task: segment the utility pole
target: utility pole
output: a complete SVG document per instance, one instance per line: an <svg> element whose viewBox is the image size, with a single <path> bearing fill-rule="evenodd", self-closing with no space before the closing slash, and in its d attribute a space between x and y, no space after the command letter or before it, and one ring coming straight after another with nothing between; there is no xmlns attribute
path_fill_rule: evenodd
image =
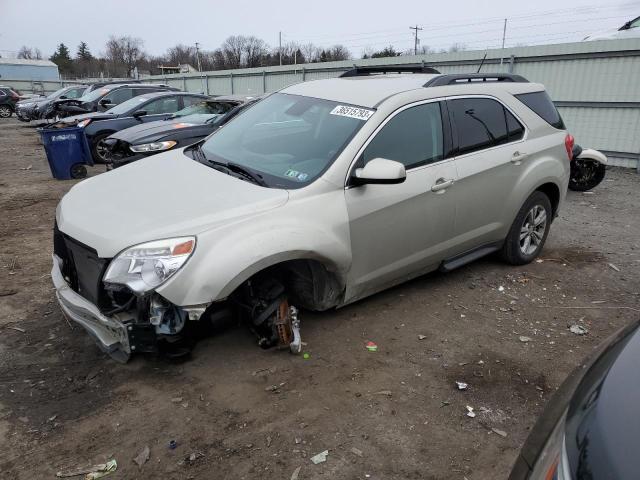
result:
<svg viewBox="0 0 640 480"><path fill-rule="evenodd" d="M196 54L197 61L198 71L201 72L201 64L199 52L199 43L197 42L195 42Z"/></svg>
<svg viewBox="0 0 640 480"><path fill-rule="evenodd" d="M195 41L196 54L198 71L201 73L201 63L199 51L199 43ZM205 88L204 79L201 74L201 79L202 93L204 94L207 89Z"/></svg>
<svg viewBox="0 0 640 480"><path fill-rule="evenodd" d="M504 50L505 46L506 33L507 25L507 20L505 17L504 22L503 30L502 43L502 48L501 46L502 51ZM503 63L503 52L501 52L501 56L500 65L504 64Z"/></svg>
<svg viewBox="0 0 640 480"><path fill-rule="evenodd" d="M282 33L280 30L279 35L279 64L281 67L282 63Z"/></svg>
<svg viewBox="0 0 640 480"><path fill-rule="evenodd" d="M418 31L420 31L424 29L417 26L419 25L414 26L416 27L409 27L410 29L415 31L414 34L414 55L417 55L417 48L419 40L418 39Z"/></svg>

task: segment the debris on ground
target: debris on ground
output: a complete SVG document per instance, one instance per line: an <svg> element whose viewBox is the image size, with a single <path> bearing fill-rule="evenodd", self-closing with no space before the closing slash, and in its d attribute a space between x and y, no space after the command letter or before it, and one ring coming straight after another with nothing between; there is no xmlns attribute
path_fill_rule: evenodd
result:
<svg viewBox="0 0 640 480"><path fill-rule="evenodd" d="M355 455L361 457L363 456L363 452L359 449L355 447L352 447L350 451Z"/></svg>
<svg viewBox="0 0 640 480"><path fill-rule="evenodd" d="M467 405L466 407L467 411L466 415L471 418L473 418L477 415L476 414L473 407Z"/></svg>
<svg viewBox="0 0 640 480"><path fill-rule="evenodd" d="M589 332L586 328L580 325L576 324L570 326L569 330L573 333L577 335L584 335Z"/></svg>
<svg viewBox="0 0 640 480"><path fill-rule="evenodd" d="M319 453L311 458L312 462L317 465L317 464L325 462L330 451L326 450L324 451Z"/></svg>
<svg viewBox="0 0 640 480"><path fill-rule="evenodd" d="M182 397L175 397L171 399L171 402L174 403L182 403L183 399Z"/></svg>
<svg viewBox="0 0 640 480"><path fill-rule="evenodd" d="M21 167L20 170L25 170L27 171L32 169L32 165L31 164L25 167Z"/></svg>
<svg viewBox="0 0 640 480"><path fill-rule="evenodd" d="M608 263L608 266L612 269L617 272L619 272L621 271L619 267L618 268L615 264L611 263Z"/></svg>
<svg viewBox="0 0 640 480"><path fill-rule="evenodd" d="M390 397L392 396L392 392L389 390L383 390L373 393L376 395L381 395Z"/></svg>
<svg viewBox="0 0 640 480"><path fill-rule="evenodd" d="M459 390L467 390L468 388L468 384L465 382L459 381L457 381L455 382L458 389Z"/></svg>
<svg viewBox="0 0 640 480"><path fill-rule="evenodd" d="M174 440L170 440L168 444L168 448L172 450L176 448L177 446L177 442Z"/></svg>
<svg viewBox="0 0 640 480"><path fill-rule="evenodd" d="M188 460L189 462L193 462L199 458L206 456L201 452L193 452L189 455Z"/></svg>
<svg viewBox="0 0 640 480"><path fill-rule="evenodd" d="M426 335L424 335L420 334L419 336L418 334L418 339L421 340L423 340L427 338Z"/></svg>
<svg viewBox="0 0 640 480"><path fill-rule="evenodd" d="M291 476L291 479L289 480L298 480L299 474L301 470L302 467L300 466L298 466L294 471Z"/></svg>
<svg viewBox="0 0 640 480"><path fill-rule="evenodd" d="M498 289L499 292L503 292L505 290L503 286L499 286Z"/></svg>
<svg viewBox="0 0 640 480"><path fill-rule="evenodd" d="M528 343L528 342L532 341L532 338L527 336L519 336L519 341L524 343Z"/></svg>
<svg viewBox="0 0 640 480"><path fill-rule="evenodd" d="M8 329L12 329L22 333L26 333L26 330L19 327L13 326L9 326Z"/></svg>
<svg viewBox="0 0 640 480"><path fill-rule="evenodd" d="M265 388L265 391L269 392L278 393L279 393L281 386L282 388L285 384L286 386L286 382L283 382L278 385L272 385Z"/></svg>
<svg viewBox="0 0 640 480"><path fill-rule="evenodd" d="M308 359L310 358L310 354L306 352L303 355L303 359L307 360Z"/></svg>
<svg viewBox="0 0 640 480"><path fill-rule="evenodd" d="M140 468L149 460L150 456L150 450L148 446L145 446L133 460Z"/></svg>
<svg viewBox="0 0 640 480"><path fill-rule="evenodd" d="M95 480L106 476L116 471L117 467L117 463L115 459L113 459L103 464L98 464L87 468L83 468L67 471L60 471L56 473L56 477L61 478L73 477L83 475L85 480Z"/></svg>
<svg viewBox="0 0 640 480"><path fill-rule="evenodd" d="M371 341L368 341L366 345L367 350L371 352L377 352L378 348L377 344Z"/></svg>
<svg viewBox="0 0 640 480"><path fill-rule="evenodd" d="M494 428L491 428L492 431L500 436L505 437L507 437L507 433L505 431Z"/></svg>

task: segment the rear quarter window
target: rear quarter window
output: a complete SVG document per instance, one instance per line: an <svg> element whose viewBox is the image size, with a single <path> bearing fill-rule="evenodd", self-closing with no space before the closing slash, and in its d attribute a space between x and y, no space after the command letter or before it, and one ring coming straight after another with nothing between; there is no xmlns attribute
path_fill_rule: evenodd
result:
<svg viewBox="0 0 640 480"><path fill-rule="evenodd" d="M515 97L533 111L550 125L558 129L564 130L566 128L560 115L546 91L540 91L538 92L534 92L514 95Z"/></svg>

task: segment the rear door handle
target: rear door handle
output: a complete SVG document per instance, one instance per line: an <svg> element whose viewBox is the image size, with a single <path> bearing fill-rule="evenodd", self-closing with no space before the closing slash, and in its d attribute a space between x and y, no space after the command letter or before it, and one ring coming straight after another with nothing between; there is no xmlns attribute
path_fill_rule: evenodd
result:
<svg viewBox="0 0 640 480"><path fill-rule="evenodd" d="M454 184L454 180L452 179L439 178L436 182L431 188L431 191L434 192L442 191L451 186Z"/></svg>
<svg viewBox="0 0 640 480"><path fill-rule="evenodd" d="M528 154L519 151L515 151L512 155L511 159L510 161L515 164L519 165L521 161L525 160L528 156Z"/></svg>

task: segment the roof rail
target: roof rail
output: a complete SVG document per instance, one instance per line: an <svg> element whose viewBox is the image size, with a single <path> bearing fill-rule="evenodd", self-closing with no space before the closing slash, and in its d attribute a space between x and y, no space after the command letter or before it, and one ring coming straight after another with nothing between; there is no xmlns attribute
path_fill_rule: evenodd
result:
<svg viewBox="0 0 640 480"><path fill-rule="evenodd" d="M416 73L437 74L441 73L434 68L426 66L423 64L398 64L394 65L361 66L354 65L353 68L341 74L340 78L360 76L367 76L371 74L384 73L382 74L391 73Z"/></svg>
<svg viewBox="0 0 640 480"><path fill-rule="evenodd" d="M423 85L425 87L430 87L460 84L486 82L509 82L528 83L528 80L519 75L499 73L470 73L468 74L446 74L433 78Z"/></svg>

